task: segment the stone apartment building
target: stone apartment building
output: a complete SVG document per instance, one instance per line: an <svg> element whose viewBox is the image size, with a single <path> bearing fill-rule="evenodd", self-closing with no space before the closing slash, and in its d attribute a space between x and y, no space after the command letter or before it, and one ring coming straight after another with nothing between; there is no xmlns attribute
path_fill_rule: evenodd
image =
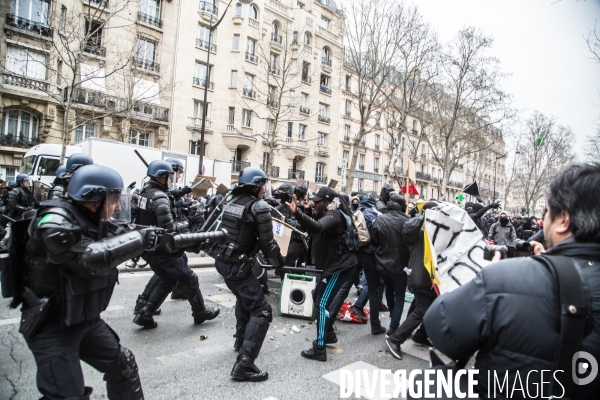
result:
<svg viewBox="0 0 600 400"><path fill-rule="evenodd" d="M207 114L203 153L208 157L232 162L232 181L246 165L262 167L272 179L274 187L285 181L295 182L298 178L324 185L334 178L341 189L343 160L350 150L349 136L357 132L357 121L346 103L354 101L347 79L352 74L343 64L343 17L337 4L331 0L257 0L249 4L233 1L227 10L227 1L95 0L9 0L0 7L0 27L6 35L0 42L1 95L0 171L7 180L14 176L28 147L40 142L62 143L64 123L68 123L70 143L92 136L189 153L199 153L202 114ZM386 168L391 153L384 128L368 135L360 147L354 189L361 192L377 192L388 179ZM483 191L492 189L493 161L466 163L451 176L447 198L452 199L475 175ZM440 172L424 146L417 158L417 187L424 198L445 198L444 194L438 193ZM504 168L502 158L498 162L497 193L502 191ZM417 125L406 132L406 140L420 133ZM64 50L64 42L73 44L70 51ZM501 139L497 154L503 154ZM496 158L493 150L487 158ZM217 28L209 30L222 18Z"/></svg>

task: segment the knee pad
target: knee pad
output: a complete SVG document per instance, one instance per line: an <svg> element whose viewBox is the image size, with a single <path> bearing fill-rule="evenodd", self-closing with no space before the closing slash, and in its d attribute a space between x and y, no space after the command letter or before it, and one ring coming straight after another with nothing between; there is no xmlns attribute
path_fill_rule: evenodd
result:
<svg viewBox="0 0 600 400"><path fill-rule="evenodd" d="M195 290L199 288L199 280L198 276L194 273L193 273L189 280L189 285Z"/></svg>
<svg viewBox="0 0 600 400"><path fill-rule="evenodd" d="M126 348L120 346L119 355L117 360L114 364L112 368L107 371L104 375L104 379L107 383L107 394L109 399L115 398L133 400L143 400L144 398L138 372L138 367L132 352Z"/></svg>

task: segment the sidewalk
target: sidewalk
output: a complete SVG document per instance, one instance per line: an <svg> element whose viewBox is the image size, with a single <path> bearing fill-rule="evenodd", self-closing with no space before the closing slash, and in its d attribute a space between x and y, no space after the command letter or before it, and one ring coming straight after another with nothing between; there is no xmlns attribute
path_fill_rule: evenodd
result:
<svg viewBox="0 0 600 400"><path fill-rule="evenodd" d="M214 258L207 256L201 257L195 256L193 257L188 257L188 264L191 269L197 268L205 268L214 267ZM147 266L143 268L129 268L125 266L125 262L117 267L120 273L143 272L147 272L152 270Z"/></svg>

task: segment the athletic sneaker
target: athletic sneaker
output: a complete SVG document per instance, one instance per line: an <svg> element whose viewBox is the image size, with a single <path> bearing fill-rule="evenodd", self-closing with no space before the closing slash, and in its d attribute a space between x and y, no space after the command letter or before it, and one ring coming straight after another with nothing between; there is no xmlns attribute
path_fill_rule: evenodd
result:
<svg viewBox="0 0 600 400"><path fill-rule="evenodd" d="M393 344L389 338L387 340L386 338L386 343L390 351L394 357L400 360L402 360L402 353L401 346L399 345Z"/></svg>

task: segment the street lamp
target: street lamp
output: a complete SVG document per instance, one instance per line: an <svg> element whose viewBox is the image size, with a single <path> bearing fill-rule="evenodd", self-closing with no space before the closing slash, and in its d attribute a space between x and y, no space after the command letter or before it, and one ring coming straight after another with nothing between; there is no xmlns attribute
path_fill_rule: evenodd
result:
<svg viewBox="0 0 600 400"><path fill-rule="evenodd" d="M233 0L230 0L223 14L214 26L213 24L214 6L210 13L210 19L207 51L206 72L204 84L203 103L202 122L201 124L199 158L199 174L202 174L204 153L205 131L207 108L207 93L210 77L210 69L209 65L212 42L212 33L223 20ZM244 4L250 4L254 0L240 0ZM194 132L193 136L198 133ZM197 142L194 138L193 140Z"/></svg>
<svg viewBox="0 0 600 400"><path fill-rule="evenodd" d="M496 179L497 165L497 161L507 156L509 154L508 152L504 154L505 155L495 157L494 174L494 180L493 195L493 199L492 203L495 203L496 199L496 190L495 192L496 186Z"/></svg>

